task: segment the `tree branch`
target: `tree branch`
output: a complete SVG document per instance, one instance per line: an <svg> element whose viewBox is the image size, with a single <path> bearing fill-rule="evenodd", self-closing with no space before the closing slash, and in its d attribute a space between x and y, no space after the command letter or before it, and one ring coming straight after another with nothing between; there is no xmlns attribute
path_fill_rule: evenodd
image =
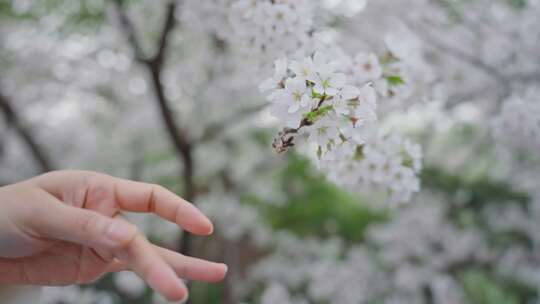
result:
<svg viewBox="0 0 540 304"><path fill-rule="evenodd" d="M278 153L284 153L290 148L295 146L294 140L296 135L298 134L301 129L313 125L313 121L308 118L309 117L304 117L301 121L299 126L296 128L285 128L279 132L277 137L274 140L272 146ZM333 97L328 98L327 95L323 95L316 107L310 111L318 111L326 100L331 99Z"/></svg>
<svg viewBox="0 0 540 304"><path fill-rule="evenodd" d="M164 60L170 34L176 25L174 14L177 6L177 1L171 1L167 7L167 17L160 35L158 47L155 55L149 59L141 56L141 48L136 36L134 26L129 18L125 13L123 9L121 0L112 0L121 21L122 30L128 39L135 53L139 55L138 59L147 69L151 75L151 79L155 94L157 104L159 108L163 123L169 137L170 141L174 148L177 156L184 165L184 171L183 175L184 179L185 193L184 195L187 200L192 200L195 195L195 191L193 181L193 164L191 143L188 139L186 130L181 129L175 119L173 111L165 95L161 77Z"/></svg>
<svg viewBox="0 0 540 304"><path fill-rule="evenodd" d="M19 135L29 149L32 155L40 169L40 172L45 172L52 171L54 167L51 160L45 151L36 140L31 132L22 121L22 120L14 108L10 103L7 97L0 92L0 109L9 125L12 126Z"/></svg>
<svg viewBox="0 0 540 304"><path fill-rule="evenodd" d="M182 177L184 192L183 196L187 200L193 202L197 193L194 178L193 144L188 138L187 130L181 129L175 118L174 113L165 95L165 90L162 79L162 71L170 35L176 25L175 13L178 2L173 0L167 7L167 15L159 40L157 50L154 56L149 59L143 58L140 45L137 39L133 24L123 10L121 0L113 0L121 22L122 28L137 56L137 60L146 67L150 74L157 104L159 108L163 123L168 135L170 141L175 151L177 159L182 163L183 167ZM179 251L189 255L191 250L191 236L188 234L184 234L181 240Z"/></svg>
<svg viewBox="0 0 540 304"><path fill-rule="evenodd" d="M193 167L194 163L192 157L192 146L191 142L188 138L186 130L182 130L176 123L173 112L165 96L160 76L162 70L158 69L150 68L152 82L156 96L157 101L163 122L169 136L169 138L178 156L182 161L184 166L184 199L191 201L195 198L195 192L193 178Z"/></svg>
<svg viewBox="0 0 540 304"><path fill-rule="evenodd" d="M117 16L117 18L120 22L120 26L130 45L134 52L135 58L138 61L142 63L147 63L148 60L144 54L142 47L137 37L136 33L135 28L128 16L124 13L123 7L122 0L110 0L113 4L114 10Z"/></svg>
<svg viewBox="0 0 540 304"><path fill-rule="evenodd" d="M149 57L144 54L142 46L137 36L134 24L131 21L125 12L122 2L122 0L111 0L114 5L114 9L120 22L120 26L135 54L135 59L145 65L155 65L159 70L163 64L170 34L175 27L177 22L175 16L175 12L177 8L178 2L174 0L168 3L166 11L165 23L159 37L155 54L151 57Z"/></svg>
<svg viewBox="0 0 540 304"><path fill-rule="evenodd" d="M177 8L177 1L173 1L168 4L167 11L166 20L158 42L158 47L156 52L153 58L151 59L152 63L161 67L164 61L164 57L167 47L170 34L175 27L177 22L175 16L175 12Z"/></svg>

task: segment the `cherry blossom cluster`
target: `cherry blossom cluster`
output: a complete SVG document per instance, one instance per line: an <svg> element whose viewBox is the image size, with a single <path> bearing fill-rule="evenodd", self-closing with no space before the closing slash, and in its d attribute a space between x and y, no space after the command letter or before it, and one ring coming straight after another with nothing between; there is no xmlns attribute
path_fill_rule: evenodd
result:
<svg viewBox="0 0 540 304"><path fill-rule="evenodd" d="M289 266L306 272L305 282L307 291L302 294L294 294L295 287L288 286L286 282L277 280L269 282L261 296L261 303L267 304L280 303L289 304L322 303L350 304L369 303L374 299L380 299L387 285L384 273L379 270L364 248L356 247L345 252L344 260L325 258L308 262L299 258L291 260ZM293 264L297 261L301 264ZM272 271L269 267L266 271ZM274 261L278 263L284 262Z"/></svg>
<svg viewBox="0 0 540 304"><path fill-rule="evenodd" d="M382 303L424 303L423 297L426 289L431 291L436 303L464 303L464 292L458 281L451 273L468 263L481 263L489 260L491 256L481 235L474 230L460 228L446 218L448 210L434 197L428 195L420 197L419 203L407 206L389 222L373 226L367 233L368 242L364 245L348 247L337 238L324 241L316 239L301 239L291 234L283 233L276 238L274 251L256 264L249 274L249 288L257 288L259 282L265 286L260 298L262 303L330 303L345 304L372 303L375 299Z"/></svg>
<svg viewBox="0 0 540 304"><path fill-rule="evenodd" d="M540 151L540 106L538 94L537 90L531 90L523 96L516 96L512 97L507 101L503 103L502 108L498 116L493 120L493 131L494 137L500 140L511 147L524 151L536 152Z"/></svg>
<svg viewBox="0 0 540 304"><path fill-rule="evenodd" d="M260 58L271 60L288 54L303 47L309 40L313 22L313 1L303 0L285 0L267 1L240 0L233 4L230 19L237 40L240 44L240 48L258 56Z"/></svg>
<svg viewBox="0 0 540 304"><path fill-rule="evenodd" d="M186 0L183 5L182 14L182 18L184 22L197 29L201 29L206 32L212 33L221 38L229 37L233 34L231 26L229 22L229 15L231 7L237 0L210 0L206 1L190 0Z"/></svg>
<svg viewBox="0 0 540 304"><path fill-rule="evenodd" d="M266 304L275 303L297 304L302 303L330 303L345 304L368 303L374 299L379 298L387 285L384 273L379 270L364 247L346 248L340 239L321 240L313 238L303 239L289 233L282 232L275 240L275 249L273 253L265 257L254 266L248 275L248 288L258 288L259 284L264 284L264 290L261 296L261 302ZM292 267L296 271L289 271Z"/></svg>
<svg viewBox="0 0 540 304"><path fill-rule="evenodd" d="M388 101L385 110L388 111L394 109L404 109L412 103L416 103L419 101L415 99L409 100L420 90L420 95L433 95L432 88L435 76L430 65L426 61L423 57L424 47L419 40L417 36L405 27L398 27L385 35L384 43L387 51L381 56L380 60L383 64L384 69L383 73L388 76L375 83L378 93ZM421 86L426 86L431 87L429 91ZM394 77L399 74L399 78Z"/></svg>
<svg viewBox="0 0 540 304"><path fill-rule="evenodd" d="M274 232L273 248L273 252L262 259L253 267L250 270L249 277L249 281L253 283L262 282L279 282L292 289L297 289L304 285L311 278L312 266L327 260L331 261L338 257L343 251L343 241L337 237L323 240L325 241L314 238L301 238L287 231ZM297 271L289 271L292 267Z"/></svg>
<svg viewBox="0 0 540 304"><path fill-rule="evenodd" d="M354 74L350 74L349 66L342 60L332 58L323 52L318 52L311 56L298 60L281 59L276 61L274 76L261 84L260 90L267 93L267 98L271 103L271 113L283 123L286 127L274 143L275 149L279 152L283 152L294 145L294 136L300 133L307 135L308 141L317 145L321 159L327 155L346 150L354 151L356 145L365 143L366 139L362 131L377 120L376 109L376 93L369 83L359 86L355 84ZM377 65L372 68L377 70Z"/></svg>
<svg viewBox="0 0 540 304"><path fill-rule="evenodd" d="M420 190L419 174L422 166L422 150L420 146L394 132L390 135L378 136L370 140L365 144L357 148L354 155L350 158L342 159L335 159L321 162L321 166L328 174L330 180L352 191L367 193L381 192L388 195L388 201L392 203L401 203L410 201L413 194Z"/></svg>
<svg viewBox="0 0 540 304"><path fill-rule="evenodd" d="M367 0L321 0L323 7L333 13L339 16L352 17L364 9L367 3Z"/></svg>
<svg viewBox="0 0 540 304"><path fill-rule="evenodd" d="M318 165L327 172L331 179L339 184L348 186L353 189L377 189L388 193L392 201L406 202L410 200L413 193L419 191L420 185L418 175L421 168L422 151L420 147L396 134L385 136L378 135L377 118L377 94L371 83L379 81L384 77L384 72L377 56L373 54L359 54L353 60L342 54L330 56L322 52L317 52L313 55L299 60L280 59L276 61L274 76L262 83L260 87L263 92L267 92L267 98L271 103L271 112L285 127L274 141L273 145L277 152L283 152L297 144L296 137L307 138L306 143L314 148ZM394 86L402 79L395 75L384 80Z"/></svg>
<svg viewBox="0 0 540 304"><path fill-rule="evenodd" d="M436 303L460 303L464 302L458 298L463 295L458 283L450 274L454 271L459 271L459 267L466 267L467 263L480 263L489 259L490 254L482 234L475 230L469 229L462 229L446 218L448 211L436 198L429 195L423 195L419 203L406 206L394 220L388 223L372 227L368 233L368 238L382 249L378 255L384 267L388 267L393 286L397 297L413 297L408 299L407 303L421 303L423 290L428 287L433 291L436 298ZM454 287L451 293L442 292L450 286Z"/></svg>
<svg viewBox="0 0 540 304"><path fill-rule="evenodd" d="M186 19L196 22L195 26L201 26L205 29L216 34L219 39L228 42L242 53L252 56L262 63L266 61L272 61L276 58L290 54L309 45L313 28L314 10L315 2L306 0L258 0L215 0L202 2L193 0L187 2L187 12L191 13L186 15ZM198 21L201 20L206 20L202 23Z"/></svg>

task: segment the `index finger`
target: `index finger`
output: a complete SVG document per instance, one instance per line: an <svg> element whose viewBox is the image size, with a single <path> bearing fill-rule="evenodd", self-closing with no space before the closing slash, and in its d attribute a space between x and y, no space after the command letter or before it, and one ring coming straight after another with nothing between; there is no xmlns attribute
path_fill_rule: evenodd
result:
<svg viewBox="0 0 540 304"><path fill-rule="evenodd" d="M142 212L153 213L165 219L176 223L185 229L195 234L202 235L210 235L213 231L213 226L211 222L200 210L190 203L160 185L150 184L114 178L115 199L120 209L132 212Z"/></svg>
<svg viewBox="0 0 540 304"><path fill-rule="evenodd" d="M162 186L120 179L104 174L87 171L56 171L39 176L31 180L40 187L62 200L75 195L66 195L66 193L81 192L80 199L85 200L88 192L95 191L100 193L99 197L106 198L111 204L113 200L116 207L125 211L153 213L167 220L175 223L190 232L200 235L210 235L213 231L213 226L210 220L192 204L186 201Z"/></svg>

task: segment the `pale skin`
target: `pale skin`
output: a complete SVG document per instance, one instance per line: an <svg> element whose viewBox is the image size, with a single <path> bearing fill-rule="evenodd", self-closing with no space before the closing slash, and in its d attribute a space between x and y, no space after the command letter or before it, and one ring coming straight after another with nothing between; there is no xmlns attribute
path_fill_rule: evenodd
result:
<svg viewBox="0 0 540 304"><path fill-rule="evenodd" d="M225 277L227 270L226 265L185 256L170 250L151 244L139 230L121 216L121 211L152 213L196 235L207 236L213 232L213 226L210 220L193 205L160 186L124 180L93 172L81 171L56 171L20 183L0 188L0 285L64 285L89 283L107 273L128 270L136 272L154 290L172 301L185 300L188 295L188 290L180 278L210 282L219 282Z"/></svg>

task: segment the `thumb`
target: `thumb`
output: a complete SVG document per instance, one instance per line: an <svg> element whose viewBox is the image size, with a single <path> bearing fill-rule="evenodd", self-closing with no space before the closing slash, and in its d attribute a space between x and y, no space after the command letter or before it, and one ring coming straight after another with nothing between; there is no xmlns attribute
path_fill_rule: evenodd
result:
<svg viewBox="0 0 540 304"><path fill-rule="evenodd" d="M137 236L138 231L136 226L126 221L116 218L108 217L94 211L73 207L65 204L48 194L49 197L39 202L39 206L35 216L27 221L26 226L40 236L45 238L61 240L79 244L84 246L105 248L113 250L125 247Z"/></svg>

